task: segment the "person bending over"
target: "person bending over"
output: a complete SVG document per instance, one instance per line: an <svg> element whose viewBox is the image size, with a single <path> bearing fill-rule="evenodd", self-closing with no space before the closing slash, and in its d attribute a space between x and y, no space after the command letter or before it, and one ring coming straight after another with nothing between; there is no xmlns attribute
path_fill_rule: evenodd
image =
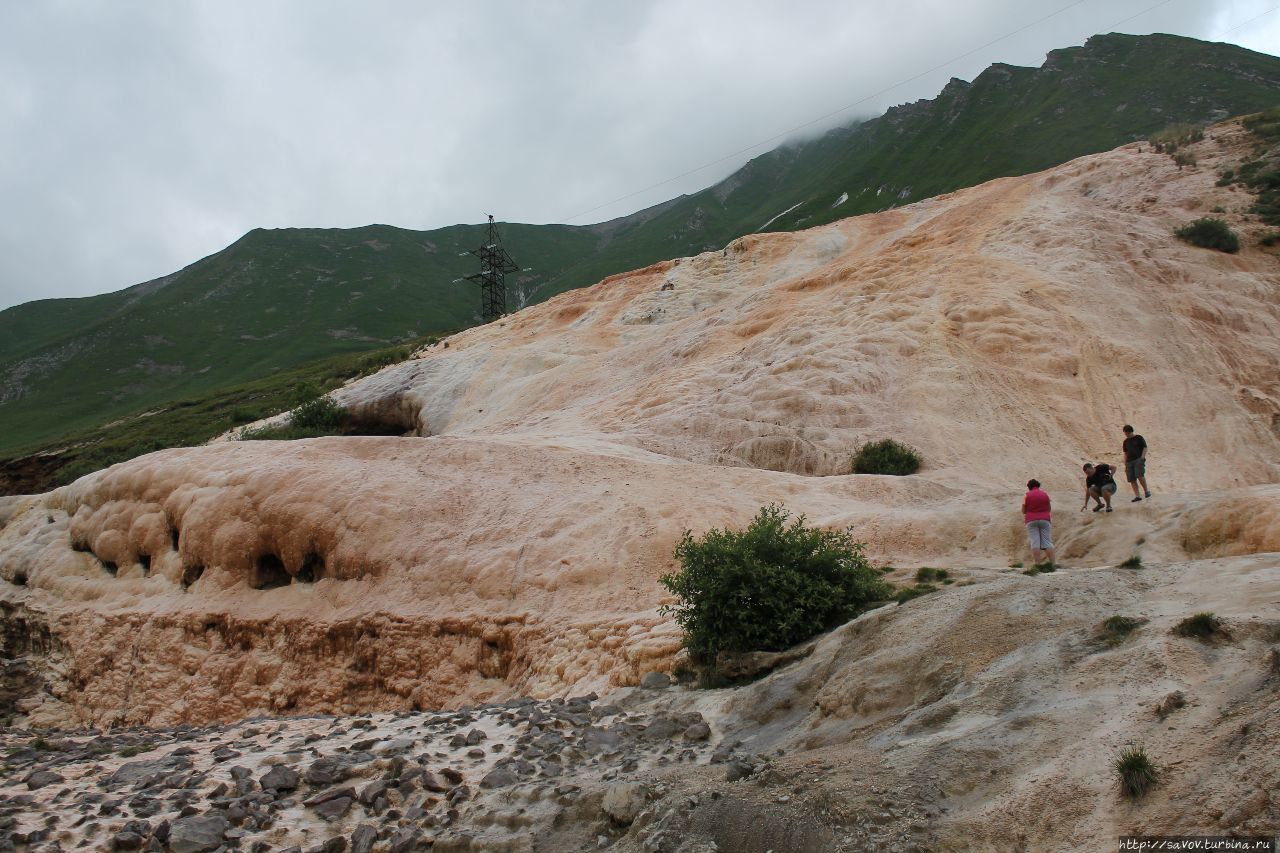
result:
<svg viewBox="0 0 1280 853"><path fill-rule="evenodd" d="M1111 499L1117 490L1117 485L1113 477L1116 467L1103 463L1096 465L1085 463L1083 467L1085 475L1085 497L1081 512L1087 507L1090 497L1096 501L1094 512L1104 511L1112 512Z"/></svg>

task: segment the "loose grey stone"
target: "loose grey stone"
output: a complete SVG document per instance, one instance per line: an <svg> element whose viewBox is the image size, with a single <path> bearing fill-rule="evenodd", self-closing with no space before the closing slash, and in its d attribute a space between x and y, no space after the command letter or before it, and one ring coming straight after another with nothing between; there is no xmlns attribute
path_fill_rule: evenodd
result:
<svg viewBox="0 0 1280 853"><path fill-rule="evenodd" d="M735 759L729 763L726 769L725 780L728 782L734 782L748 777L755 771L752 765L740 759Z"/></svg>
<svg viewBox="0 0 1280 853"><path fill-rule="evenodd" d="M333 758L326 757L318 760L308 767L304 775L307 782L313 785L333 785L344 780L348 774L348 769Z"/></svg>
<svg viewBox="0 0 1280 853"><path fill-rule="evenodd" d="M436 793L443 793L448 791L456 782L452 783L446 780L441 776L429 771L425 771L419 778L420 783L425 790Z"/></svg>
<svg viewBox="0 0 1280 853"><path fill-rule="evenodd" d="M33 791L46 786L64 781L62 776L52 771L46 770L40 770L30 773L25 777L24 781L28 789Z"/></svg>
<svg viewBox="0 0 1280 853"><path fill-rule="evenodd" d="M663 740L671 738L678 730L677 726L675 721L669 717L663 716L656 716L645 728L643 734L646 739L651 740Z"/></svg>
<svg viewBox="0 0 1280 853"><path fill-rule="evenodd" d="M314 810L316 815L326 821L332 821L342 816L346 812L353 802L355 798L343 796L335 799L331 799L317 805Z"/></svg>
<svg viewBox="0 0 1280 853"><path fill-rule="evenodd" d="M603 798L601 807L608 816L621 825L630 825L648 803L648 790L643 784L634 782L619 782L609 786Z"/></svg>
<svg viewBox="0 0 1280 853"><path fill-rule="evenodd" d="M582 740L583 747L592 752L600 752L619 745L622 741L622 737L617 731L591 728L584 733Z"/></svg>
<svg viewBox="0 0 1280 853"><path fill-rule="evenodd" d="M518 782L519 778L515 773L504 767L496 768L483 777L479 783L481 788L488 789L506 787Z"/></svg>
<svg viewBox="0 0 1280 853"><path fill-rule="evenodd" d="M704 722L696 722L688 727L684 732L685 740L704 741L708 739L711 734L711 730L708 724Z"/></svg>
<svg viewBox="0 0 1280 853"><path fill-rule="evenodd" d="M128 831L118 832L111 840L112 850L125 851L140 850L144 843L144 838L140 835L134 832Z"/></svg>
<svg viewBox="0 0 1280 853"><path fill-rule="evenodd" d="M397 830L391 837L389 849L390 853L408 853L417 849L420 835L418 830L408 827Z"/></svg>
<svg viewBox="0 0 1280 853"><path fill-rule="evenodd" d="M641 680L640 686L645 689L664 689L670 687L672 683L670 676L665 673L655 671L647 673Z"/></svg>
<svg viewBox="0 0 1280 853"><path fill-rule="evenodd" d="M482 730L473 728L466 734L465 744L468 746L474 746L487 739L486 733Z"/></svg>
<svg viewBox="0 0 1280 853"><path fill-rule="evenodd" d="M387 780L377 780L367 785L361 789L357 797L358 801L362 804L367 806L371 805L391 787L391 783Z"/></svg>
<svg viewBox="0 0 1280 853"><path fill-rule="evenodd" d="M371 853L375 842L377 841L377 831L374 826L367 824L361 824L352 832L350 846L351 853Z"/></svg>
<svg viewBox="0 0 1280 853"><path fill-rule="evenodd" d="M165 759L158 759L146 761L128 762L119 767L108 780L108 784L112 786L139 783L139 787L145 787L168 776L174 765Z"/></svg>
<svg viewBox="0 0 1280 853"><path fill-rule="evenodd" d="M297 771L282 765L277 765L261 777L259 783L264 790L290 791L296 789L300 782L300 776Z"/></svg>
<svg viewBox="0 0 1280 853"><path fill-rule="evenodd" d="M219 815L207 815L181 818L173 822L170 828L168 843L173 853L201 853L214 850L221 846L225 832L229 828L226 819Z"/></svg>
<svg viewBox="0 0 1280 853"><path fill-rule="evenodd" d="M303 804L309 807L314 807L326 802L341 798L356 799L357 795L353 787L349 786L342 786L329 789L315 795L305 800Z"/></svg>

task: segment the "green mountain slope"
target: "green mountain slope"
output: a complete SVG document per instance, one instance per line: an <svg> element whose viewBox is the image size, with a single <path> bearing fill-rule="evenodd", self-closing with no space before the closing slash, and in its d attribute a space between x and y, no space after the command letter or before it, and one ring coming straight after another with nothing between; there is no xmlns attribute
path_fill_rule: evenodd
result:
<svg viewBox="0 0 1280 853"><path fill-rule="evenodd" d="M896 107L883 116L762 155L716 186L613 221L590 226L501 225L504 244L529 271L510 277L513 307L660 260L718 248L747 232L801 228L906 203L1001 176L1031 172L1144 136L1173 122L1207 122L1280 103L1280 59L1231 46L1163 35L1137 37L1112 35L1091 38L1085 46L1052 52L1041 69L994 65L969 84L955 79L934 99ZM165 278L99 297L33 302L0 313L0 456L15 457L125 415L167 407L185 398L209 399L221 389L277 374L314 360L468 326L478 321L479 297L473 285L453 281L476 270L475 259L464 255L483 239L484 226L456 226L423 232L378 225L354 229L254 230L226 249Z"/></svg>
<svg viewBox="0 0 1280 853"><path fill-rule="evenodd" d="M1053 51L1040 69L994 64L970 83L953 79L936 98L893 108L877 119L831 132L812 142L781 147L755 159L720 184L670 205L660 216L619 234L619 238L656 250L678 234L685 253L719 247L741 234L759 230L794 230L908 203L992 179L1042 170L1085 154L1108 150L1178 122L1209 123L1229 116L1255 112L1280 103L1280 59L1226 44L1212 44L1171 35L1131 36L1113 34L1091 38L1085 46Z"/></svg>

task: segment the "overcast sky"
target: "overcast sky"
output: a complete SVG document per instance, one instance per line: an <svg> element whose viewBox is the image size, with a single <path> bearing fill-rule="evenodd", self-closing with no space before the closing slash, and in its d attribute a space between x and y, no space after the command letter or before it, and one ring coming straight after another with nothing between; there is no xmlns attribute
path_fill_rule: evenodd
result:
<svg viewBox="0 0 1280 853"><path fill-rule="evenodd" d="M506 221L585 224L618 216L709 185L798 132L811 133L936 93L951 75L971 79L993 61L1038 66L1049 49L1075 45L1097 32L1168 32L1280 54L1280 0L661 0L622 2L598 0L403 0L138 0L16 0L0 4L0 308L35 299L107 292L164 275L226 246L252 227L348 227L380 222L419 230L482 220L486 212Z"/></svg>

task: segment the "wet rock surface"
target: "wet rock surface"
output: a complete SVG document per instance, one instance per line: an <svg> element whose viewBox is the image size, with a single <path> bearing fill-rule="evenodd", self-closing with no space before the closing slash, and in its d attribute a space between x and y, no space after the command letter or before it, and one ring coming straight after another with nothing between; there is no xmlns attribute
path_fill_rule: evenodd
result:
<svg viewBox="0 0 1280 853"><path fill-rule="evenodd" d="M572 823L590 848L620 839L654 795L653 774L710 764L714 743L702 714L626 710L590 695L567 699L523 700L446 712L398 713L346 718L322 716L250 720L233 725L96 731L2 729L0 743L6 756L0 768L0 850L140 850L191 853L220 850L377 851L439 849L549 849L566 842L562 824ZM533 844L541 831L559 839Z"/></svg>

